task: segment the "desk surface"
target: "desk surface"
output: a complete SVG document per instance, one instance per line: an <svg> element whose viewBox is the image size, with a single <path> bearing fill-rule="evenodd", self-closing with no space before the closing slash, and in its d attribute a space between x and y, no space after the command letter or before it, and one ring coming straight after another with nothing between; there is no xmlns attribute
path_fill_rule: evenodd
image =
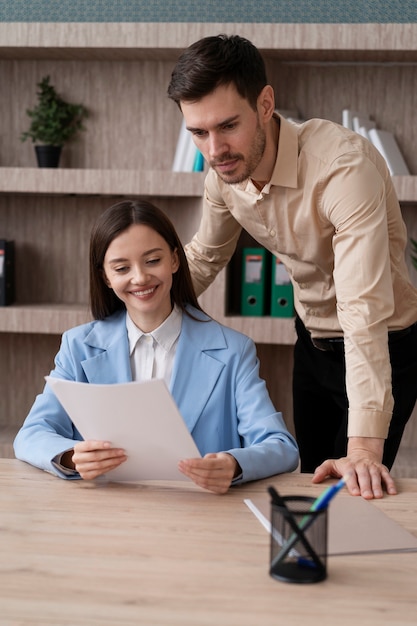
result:
<svg viewBox="0 0 417 626"><path fill-rule="evenodd" d="M217 496L199 489L191 483L158 484L100 484L81 481L64 481L16 460L0 458L0 625L5 625L138 626L299 626L334 626L357 623L363 626L409 626L417 624L417 553L387 554L328 557L328 580L314 585L296 585L275 581L268 575L269 535L242 501L264 492L271 483L283 494L318 495L324 487L311 484L309 475L291 474L232 488L226 496ZM417 479L397 480L401 492L395 497L386 497L374 504L417 536Z"/></svg>

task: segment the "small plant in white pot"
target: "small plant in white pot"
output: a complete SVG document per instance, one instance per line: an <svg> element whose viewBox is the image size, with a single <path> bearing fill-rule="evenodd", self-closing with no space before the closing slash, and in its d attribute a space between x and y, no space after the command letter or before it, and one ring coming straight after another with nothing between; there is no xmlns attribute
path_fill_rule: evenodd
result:
<svg viewBox="0 0 417 626"><path fill-rule="evenodd" d="M56 91L54 86L50 84L50 77L46 75L37 85L38 89L37 93L38 103L34 108L26 111L31 121L29 129L21 134L21 141L31 139L35 147L39 167L58 167L59 159L63 145L74 138L79 131L84 130L83 121L88 115L87 109L81 104L73 104L65 101ZM52 161L45 160L48 154L53 156Z"/></svg>

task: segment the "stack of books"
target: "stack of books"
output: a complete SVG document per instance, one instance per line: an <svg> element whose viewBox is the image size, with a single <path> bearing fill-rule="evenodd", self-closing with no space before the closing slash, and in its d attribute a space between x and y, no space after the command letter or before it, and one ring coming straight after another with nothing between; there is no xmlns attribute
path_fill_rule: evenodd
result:
<svg viewBox="0 0 417 626"><path fill-rule="evenodd" d="M172 167L172 171L177 172L202 172L204 169L204 158L193 142L191 133L186 129L185 120L183 119L181 126L177 143L176 150Z"/></svg>
<svg viewBox="0 0 417 626"><path fill-rule="evenodd" d="M401 152L395 137L390 131L378 129L375 121L371 119L367 114L345 108L342 112L342 125L360 134L371 142L375 146L385 159L391 175L410 175L410 172Z"/></svg>

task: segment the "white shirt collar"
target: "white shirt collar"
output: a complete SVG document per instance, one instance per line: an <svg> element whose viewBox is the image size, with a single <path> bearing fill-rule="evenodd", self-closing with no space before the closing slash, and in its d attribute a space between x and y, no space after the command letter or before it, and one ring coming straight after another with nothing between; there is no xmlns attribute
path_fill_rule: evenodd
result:
<svg viewBox="0 0 417 626"><path fill-rule="evenodd" d="M175 304L169 316L166 318L162 324L150 333L143 333L133 322L127 311L126 312L126 325L128 334L129 346L129 352L131 356L138 341L143 335L151 335L156 342L168 353L177 339L181 331L182 317L182 311Z"/></svg>

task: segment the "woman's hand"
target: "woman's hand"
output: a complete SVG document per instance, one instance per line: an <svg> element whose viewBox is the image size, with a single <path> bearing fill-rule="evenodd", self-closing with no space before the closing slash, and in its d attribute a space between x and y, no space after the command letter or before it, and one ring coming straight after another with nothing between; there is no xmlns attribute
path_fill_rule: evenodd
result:
<svg viewBox="0 0 417 626"><path fill-rule="evenodd" d="M227 492L234 477L240 474L240 467L235 458L231 454L223 453L213 453L207 454L202 458L197 458L181 460L178 465L179 471L191 479L194 483L203 488L218 494L223 494Z"/></svg>
<svg viewBox="0 0 417 626"><path fill-rule="evenodd" d="M72 464L81 477L86 480L91 480L107 472L116 468L124 462L127 458L124 450L119 448L113 448L109 442L105 441L81 441L75 445L72 457Z"/></svg>

